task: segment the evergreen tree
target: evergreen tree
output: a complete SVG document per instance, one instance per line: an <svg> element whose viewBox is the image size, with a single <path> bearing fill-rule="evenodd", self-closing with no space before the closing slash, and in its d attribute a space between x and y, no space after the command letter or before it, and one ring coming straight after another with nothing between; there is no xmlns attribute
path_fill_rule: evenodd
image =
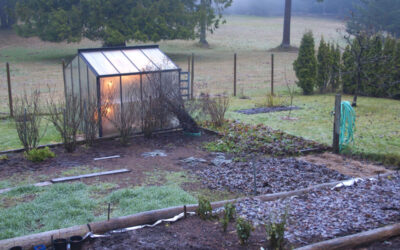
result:
<svg viewBox="0 0 400 250"><path fill-rule="evenodd" d="M392 98L400 100L400 41L397 41L394 55L392 61L393 68L392 75L392 82L388 84L388 96Z"/></svg>
<svg viewBox="0 0 400 250"><path fill-rule="evenodd" d="M346 94L355 94L356 85L355 74L354 76L355 68L355 60L352 54L350 45L347 45L343 53L342 58L341 72L341 76L343 87L343 92Z"/></svg>
<svg viewBox="0 0 400 250"><path fill-rule="evenodd" d="M123 45L130 40L144 41L152 41L156 42L163 39L194 39L196 35L196 26L198 22L198 16L196 12L196 0L80 0L58 1L26 0L18 0L16 11L20 21L17 27L17 33L26 36L37 36L46 41L59 42L63 41L76 42L85 37L94 40L101 40L105 46Z"/></svg>
<svg viewBox="0 0 400 250"><path fill-rule="evenodd" d="M340 76L341 56L341 54L340 49L338 45L334 46L334 44L332 44L330 50L332 60L331 69L331 88L333 92L335 92L339 89L340 85L340 80L341 82Z"/></svg>
<svg viewBox="0 0 400 250"><path fill-rule="evenodd" d="M315 55L315 44L313 35L311 31L304 34L300 45L298 57L293 64L296 75L298 79L297 84L303 91L304 95L309 95L313 93L314 88L316 84L317 70L317 61Z"/></svg>
<svg viewBox="0 0 400 250"><path fill-rule="evenodd" d="M197 5L199 20L199 29L200 44L204 46L208 46L207 38L206 37L207 31L213 33L215 29L219 28L220 24L227 22L223 18L222 12L232 5L233 0L200 0L198 6Z"/></svg>
<svg viewBox="0 0 400 250"><path fill-rule="evenodd" d="M320 93L322 93L326 91L329 84L331 80L332 74L332 57L329 44L325 43L324 39L322 36L320 43L317 56L317 85L319 88Z"/></svg>

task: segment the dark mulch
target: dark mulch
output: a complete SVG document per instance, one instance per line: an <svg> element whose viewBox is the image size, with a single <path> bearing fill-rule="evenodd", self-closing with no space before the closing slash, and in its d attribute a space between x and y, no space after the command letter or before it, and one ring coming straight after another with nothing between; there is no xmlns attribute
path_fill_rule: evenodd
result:
<svg viewBox="0 0 400 250"><path fill-rule="evenodd" d="M275 158L267 158L261 157L257 159L252 159L252 162L256 168L256 182L258 194L264 194L288 191L304 188L318 184L341 180L349 179L350 177L345 176L334 170L329 169L323 165L318 165L293 158L285 158L281 159ZM254 173L252 165L248 162L233 162L231 163L226 163L216 166L209 164L188 165L187 168L199 176L205 185L211 189L226 189L230 191L249 194L253 194L254 186Z"/></svg>
<svg viewBox="0 0 400 250"><path fill-rule="evenodd" d="M162 224L154 228L146 228L130 232L114 235L109 238L100 238L84 244L84 249L91 250L116 249L114 250L147 249L208 249L212 250L219 249L255 249L259 250L265 243L266 235L263 227L258 227L252 234L247 245L243 246L239 245L239 240L236 233L235 225L231 222L226 233L223 232L221 225L217 220L211 221L204 221L195 216L171 224Z"/></svg>
<svg viewBox="0 0 400 250"><path fill-rule="evenodd" d="M295 106L277 106L275 107L265 107L242 110L235 111L238 113L249 115L259 114L264 113L281 112L283 111L298 110L302 108Z"/></svg>
<svg viewBox="0 0 400 250"><path fill-rule="evenodd" d="M400 222L400 176L396 175L378 180L368 180L362 181L350 187L344 187L337 189L325 188L289 198L283 201L282 200L263 202L257 199L250 198L240 202L237 205L237 210L239 214L251 220L255 223L261 223L269 218L273 214L281 214L288 208L288 223L286 237L292 244L303 245L353 234Z"/></svg>

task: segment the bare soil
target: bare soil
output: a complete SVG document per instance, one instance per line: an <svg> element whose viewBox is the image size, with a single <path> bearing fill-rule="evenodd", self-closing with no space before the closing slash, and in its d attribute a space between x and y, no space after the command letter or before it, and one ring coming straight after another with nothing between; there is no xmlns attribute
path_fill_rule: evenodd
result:
<svg viewBox="0 0 400 250"><path fill-rule="evenodd" d="M217 220L209 221L204 221L195 216L182 220L172 224L162 224L154 228L146 228L130 232L114 235L109 238L101 238L85 243L84 248L88 250L122 249L127 250L132 249L204 249L202 250L211 249L258 249L265 245L266 235L263 227L259 227L252 233L248 243L245 245L240 245L238 237L236 233L235 225L231 222L226 233L223 232L221 224Z"/></svg>
<svg viewBox="0 0 400 250"><path fill-rule="evenodd" d="M130 146L126 147L121 146L117 139L98 142L92 147L87 147L83 145L79 146L75 152L71 154L66 153L62 147L56 147L52 149L56 154L56 158L47 160L41 163L33 163L25 159L22 152L8 155L8 160L0 161L0 180L12 178L18 181L22 181L27 178L33 178L33 181L44 181L40 179L35 180L35 177L43 176L48 178L44 180L49 180L55 177L61 177L62 172L84 166L90 168L97 169L103 171L107 171L126 168L132 171L128 173L100 177L102 182L110 182L118 184L120 187L141 185L146 179L146 173L157 171L183 171L182 167L177 164L179 160L193 156L194 157L210 158L209 153L202 149L203 142L215 140L215 135L206 132L200 137L195 137L185 136L182 131L156 135L151 139L146 139L142 137L133 138ZM168 155L165 157L150 157L146 158L142 156L143 153L155 151L153 150L163 150ZM104 157L118 155L122 157L113 159L94 161L94 158ZM97 181L97 178L83 180L86 184Z"/></svg>
<svg viewBox="0 0 400 250"><path fill-rule="evenodd" d="M301 160L307 161L314 164L323 165L330 169L337 171L345 175L355 177L361 178L375 176L379 174L383 174L391 172L391 171L382 166L377 165L369 162L355 160L344 156L326 152L326 153L314 155L309 155L298 158Z"/></svg>

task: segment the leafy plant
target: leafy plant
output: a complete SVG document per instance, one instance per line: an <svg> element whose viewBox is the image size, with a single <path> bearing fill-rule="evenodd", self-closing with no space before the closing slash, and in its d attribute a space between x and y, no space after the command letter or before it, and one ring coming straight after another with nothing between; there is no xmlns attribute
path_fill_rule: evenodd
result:
<svg viewBox="0 0 400 250"><path fill-rule="evenodd" d="M205 220L210 219L213 217L211 204L209 200L205 197L204 196L200 196L198 200L198 207L196 211L198 216L202 219Z"/></svg>
<svg viewBox="0 0 400 250"><path fill-rule="evenodd" d="M267 237L269 245L269 249L274 250L283 250L284 248L284 243L285 237L284 239L285 233L285 229L287 221L287 215L288 217L287 209L284 214L281 216L280 221L276 222L269 221L265 226L266 230Z"/></svg>
<svg viewBox="0 0 400 250"><path fill-rule="evenodd" d="M251 223L243 218L238 218L236 224L236 228L237 234L242 245L247 243L249 236L250 238L251 233L254 229Z"/></svg>
<svg viewBox="0 0 400 250"><path fill-rule="evenodd" d="M235 205L231 203L226 203L224 207L224 215L221 221L223 227L223 231L226 232L229 222L232 222L234 219L236 215L236 209Z"/></svg>
<svg viewBox="0 0 400 250"><path fill-rule="evenodd" d="M42 162L47 159L56 157L55 156L55 153L51 151L48 147L44 147L46 148L37 149L33 149L24 153L25 157L30 161L35 162Z"/></svg>

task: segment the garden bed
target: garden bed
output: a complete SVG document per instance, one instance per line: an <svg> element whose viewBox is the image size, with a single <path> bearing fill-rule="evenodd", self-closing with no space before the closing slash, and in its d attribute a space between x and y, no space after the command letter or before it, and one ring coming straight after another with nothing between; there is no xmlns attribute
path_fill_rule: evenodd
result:
<svg viewBox="0 0 400 250"><path fill-rule="evenodd" d="M201 220L196 216L185 219L172 224L162 224L154 228L148 228L120 234L113 235L109 238L97 239L87 243L85 249L201 249L259 249L267 246L268 242L263 224L269 220L278 221L281 214L288 210L288 223L286 227L286 249L291 249L334 238L345 236L399 222L400 218L400 177L396 175L374 180L364 180L353 186L332 189L324 188L301 195L291 197L285 200L280 200L265 202L250 198L241 201L236 204L238 216L243 217L253 222L255 229L250 236L248 244L244 246L239 244L234 222L229 224L227 232L223 233L221 224L217 220L205 221ZM381 242L376 242L370 245L357 248L358 250L365 249L396 249L400 242L398 237Z"/></svg>
<svg viewBox="0 0 400 250"><path fill-rule="evenodd" d="M241 114L250 115L266 113L279 112L295 110L299 110L302 108L295 106L276 106L272 107L264 107L256 108L241 110L236 111L236 112Z"/></svg>
<svg viewBox="0 0 400 250"><path fill-rule="evenodd" d="M186 165L187 168L200 177L204 184L210 189L228 190L231 192L237 192L247 194L254 194L254 173L252 163L256 168L256 176L257 194L265 194L288 191L304 188L318 184L341 180L349 179L350 177L346 176L328 168L323 165L318 165L293 158L269 158L259 157L249 162L223 162L216 167L214 162L211 164L201 163L193 165ZM224 155L218 154L215 159L223 159Z"/></svg>
<svg viewBox="0 0 400 250"><path fill-rule="evenodd" d="M344 187L335 189L325 188L283 200L265 202L255 199L250 198L240 202L237 206L238 213L252 221L256 224L261 224L274 214L283 214L287 208L289 222L287 227L286 238L294 245L305 245L329 239L335 238L360 232L399 222L400 220L400 177L397 175L378 179L361 181L350 187Z"/></svg>

